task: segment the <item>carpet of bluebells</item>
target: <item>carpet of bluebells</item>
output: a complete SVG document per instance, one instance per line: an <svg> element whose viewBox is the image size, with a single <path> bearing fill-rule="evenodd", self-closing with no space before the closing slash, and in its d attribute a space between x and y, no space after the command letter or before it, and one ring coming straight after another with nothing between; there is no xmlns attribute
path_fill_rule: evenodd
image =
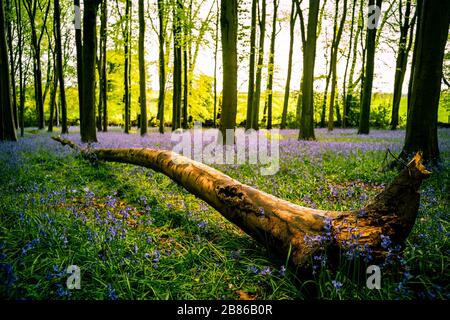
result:
<svg viewBox="0 0 450 320"><path fill-rule="evenodd" d="M438 129L442 162L431 168L433 175L422 184L420 208L416 223L403 252L392 245L388 237L383 237L383 245L390 253L382 268L381 290L367 288L365 275L355 270L370 264L370 254L361 254L351 248L342 253L338 267L330 271L326 253L312 257L311 276L299 277L285 261L274 256L202 201L196 198L165 176L146 168L116 163L91 162L79 156L77 152L50 139L49 133L30 130L17 142L0 142L0 298L7 299L317 299L450 299L450 205L450 129ZM354 129L338 129L331 132L317 128L315 141L297 141L298 130L282 130L278 136L280 147L280 170L273 176L260 176L258 165L250 164L213 166L239 181L303 206L331 210L347 210L360 208L396 176L396 170L388 168L387 162L392 160L386 150L398 155L406 132L374 130L367 136L357 135ZM98 133L97 147L145 147L172 149L171 134L151 133L144 137L116 132ZM67 267L75 264L80 270L80 289L69 289L66 284L69 276ZM67 138L80 143L79 133L74 131Z"/></svg>

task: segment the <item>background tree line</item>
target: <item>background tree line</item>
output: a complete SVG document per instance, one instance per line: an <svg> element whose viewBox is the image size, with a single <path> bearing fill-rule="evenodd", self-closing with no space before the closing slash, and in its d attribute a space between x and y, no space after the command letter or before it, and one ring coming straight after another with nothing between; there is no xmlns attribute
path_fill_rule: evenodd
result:
<svg viewBox="0 0 450 320"><path fill-rule="evenodd" d="M314 139L314 127L340 127L357 126L360 134L368 134L375 120L389 121L390 128L395 130L399 125L401 96L407 94L407 110L405 154L421 149L428 158L438 158L437 129L440 94L443 87L442 102L448 101L448 54L445 49L448 38L449 14L448 4L429 0L308 0L291 0L289 13L280 11L282 0L221 1L217 0L135 0L75 0L71 3L54 0L0 0L1 98L0 139L16 140L16 128L23 136L25 125L32 125L52 131L54 126L61 126L61 133L68 133L69 124L79 124L83 142L97 141L96 131L107 131L110 124L120 124L127 134L135 124L144 136L149 125L158 127L161 133L168 125L173 130L190 127L195 119L223 130L241 125L257 130L263 125L269 129L275 126L300 128L299 139ZM373 84L377 79L374 69L381 61L376 58L381 44L392 47L396 54L394 82L388 110L373 110ZM287 70L280 99L274 89L277 61L288 60ZM205 51L214 57L213 77L196 72L199 60ZM289 27L288 57L277 54L275 44L281 28ZM300 77L292 79L293 59L302 55ZM318 76L316 63L318 55L325 55L326 73ZM238 83L238 70L247 67L246 90ZM407 93L402 90L408 68L410 74ZM147 58L150 51L157 53L158 61L151 61ZM326 51L317 51L318 41L324 41ZM148 81L158 83L159 91L154 93ZM297 81L300 89L291 91L292 81ZM157 66L157 74L147 74L153 65ZM380 9L380 15L373 27L376 8ZM317 90L317 82L325 82L324 90ZM338 66L343 60L345 67L343 74ZM275 112L275 98L280 101ZM238 114L243 114L243 121L238 121Z"/></svg>

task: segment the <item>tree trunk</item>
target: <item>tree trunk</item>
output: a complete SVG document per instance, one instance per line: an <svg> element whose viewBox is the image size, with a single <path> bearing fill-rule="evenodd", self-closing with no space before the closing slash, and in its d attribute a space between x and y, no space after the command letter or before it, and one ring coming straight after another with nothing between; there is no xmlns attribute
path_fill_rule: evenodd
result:
<svg viewBox="0 0 450 320"><path fill-rule="evenodd" d="M396 69L394 83L394 87L392 107L392 113L390 126L391 130L396 130L398 125L399 117L399 108L402 94L402 90L407 64L409 52L411 48L412 44L412 32L409 38L409 42L407 46L407 41L408 31L414 29L414 23L416 15L410 21L411 5L411 0L407 0L406 5L404 21L401 21L402 15L402 7L399 8L400 16L400 23L404 23L400 27L400 37L396 61Z"/></svg>
<svg viewBox="0 0 450 320"><path fill-rule="evenodd" d="M250 45L249 68L248 88L247 105L246 130L252 128L253 113L252 111L254 91L255 81L255 63L256 41L256 21L258 0L252 0L251 15L251 24Z"/></svg>
<svg viewBox="0 0 450 320"><path fill-rule="evenodd" d="M262 70L264 62L264 51L265 33L266 11L266 0L262 0L261 6L262 6L260 15L259 20L259 27L260 35L259 39L258 56L255 87L253 98L252 113L252 128L259 131L259 111L261 88L262 74Z"/></svg>
<svg viewBox="0 0 450 320"><path fill-rule="evenodd" d="M124 132L128 134L130 129L130 111L131 107L129 102L130 92L129 73L130 63L129 59L130 43L130 26L129 28L131 14L130 14L131 0L126 0L125 13L124 20L125 18L125 26L123 30L124 40L124 99L123 97L124 103L125 114L124 125Z"/></svg>
<svg viewBox="0 0 450 320"><path fill-rule="evenodd" d="M101 7L101 20L100 35L100 39L101 65L100 88L100 95L102 95L102 130L107 133L108 129L108 123L107 100L107 61L106 57L107 27L107 0L102 0Z"/></svg>
<svg viewBox="0 0 450 320"><path fill-rule="evenodd" d="M173 8L173 22L174 44L174 50L173 73L173 99L172 130L175 130L181 127L181 115L182 83L182 34L181 21L180 17L181 13L179 10L178 6L183 4L178 0L177 0Z"/></svg>
<svg viewBox="0 0 450 320"><path fill-rule="evenodd" d="M326 63L326 71L327 69L329 70L326 77L325 90L324 90L322 106L321 114L320 127L323 128L325 127L326 115L326 109L328 97L329 84L331 79L332 73L331 63L328 63L328 59L325 55ZM334 49L330 48L330 57L332 54L333 50Z"/></svg>
<svg viewBox="0 0 450 320"><path fill-rule="evenodd" d="M331 83L330 104L328 126L329 131L333 130L334 126L334 117L333 113L335 104L335 100L337 83L337 58L339 45L341 38L343 30L346 17L347 9L347 0L344 0L343 5L343 11L339 27L337 24L337 18L339 10L338 1L336 1L335 14L335 26L333 36L331 63L332 77ZM338 124L340 121L340 115L337 109L338 120Z"/></svg>
<svg viewBox="0 0 450 320"><path fill-rule="evenodd" d="M59 84L59 90L61 106L61 127L62 125L61 131L64 135L68 133L67 118L67 108L65 92L65 86L63 72L62 50L61 39L60 11L60 5L59 0L54 0L55 26L55 42L56 60L56 64L57 76Z"/></svg>
<svg viewBox="0 0 450 320"><path fill-rule="evenodd" d="M96 132L95 109L95 76L96 40L96 21L97 11L100 1L98 0L85 0L85 4L83 14L83 81L83 98L82 103L83 111L82 113L83 117L81 123L81 140L84 142L97 142Z"/></svg>
<svg viewBox="0 0 450 320"><path fill-rule="evenodd" d="M443 59L448 33L450 18L450 3L425 0L422 3L423 6L420 15L420 23L415 45L416 49L414 54L416 55L412 88L410 106L408 113L405 142L402 152L405 158L408 154L419 150L423 151L425 160L437 161L439 158L439 152L437 130L438 109L441 84Z"/></svg>
<svg viewBox="0 0 450 320"><path fill-rule="evenodd" d="M189 89L188 68L188 58L186 45L187 45L186 39L184 40L183 49L183 78L184 76L183 83L183 103L182 116L183 120L182 122L182 126L183 130L188 128L188 105ZM186 37L186 28L184 36Z"/></svg>
<svg viewBox="0 0 450 320"><path fill-rule="evenodd" d="M17 139L15 131L14 118L12 107L10 85L10 76L8 51L5 26L5 13L3 0L0 0L0 81L0 141L5 140L16 141Z"/></svg>
<svg viewBox="0 0 450 320"><path fill-rule="evenodd" d="M352 50L353 36L353 29L354 25L355 15L356 4L357 0L353 0L352 9L351 21L350 28L350 36L348 52L345 69L343 83L343 104L342 102L343 109L342 126L344 129L347 125L347 89L346 85L348 68Z"/></svg>
<svg viewBox="0 0 450 320"><path fill-rule="evenodd" d="M147 116L146 93L146 80L145 57L144 49L145 31L144 6L144 0L139 0L139 49L138 47L139 55L139 73L140 95L140 100L139 98L140 106L140 115L141 113L140 121L141 119L140 128L140 132L143 137L147 132Z"/></svg>
<svg viewBox="0 0 450 320"><path fill-rule="evenodd" d="M221 0L221 12L220 16L222 48L223 72L223 92L222 109L220 123L220 129L223 139L220 143L234 145L234 134L227 139L226 129L234 131L236 124L237 102L237 33L238 23L237 0Z"/></svg>
<svg viewBox="0 0 450 320"><path fill-rule="evenodd" d="M79 107L80 129L81 130L83 115L83 108L82 104L83 100L83 55L82 40L81 19L80 0L74 0L75 25L75 41L76 51L77 69L78 97Z"/></svg>
<svg viewBox="0 0 450 320"><path fill-rule="evenodd" d="M362 91L361 108L359 125L358 134L369 134L369 130L370 110L374 72L376 40L377 28L371 28L368 24L367 28L366 43L366 48L367 52L365 72L363 89ZM376 0L376 5L381 9L382 0ZM375 5L375 0L369 0L369 7Z"/></svg>
<svg viewBox="0 0 450 320"><path fill-rule="evenodd" d="M286 123L288 108L290 92L290 85L292 70L292 65L293 53L295 24L297 15L295 11L295 2L293 1L292 3L290 17L290 37L289 48L288 65L286 81L284 96L283 105L282 115L280 128L283 129L286 127Z"/></svg>
<svg viewBox="0 0 450 320"><path fill-rule="evenodd" d="M215 37L214 42L215 40L214 57L214 78L213 89L214 97L213 118L213 128L216 128L217 124L217 103L218 99L217 90L217 66L218 56L219 34L219 26L220 28L219 21L220 11L219 4L219 0L215 0L216 4L216 12L215 33ZM247 113L247 122L249 118Z"/></svg>
<svg viewBox="0 0 450 320"><path fill-rule="evenodd" d="M18 62L19 74L19 118L20 136L23 137L24 135L24 102L25 95L24 80L24 76L22 60L23 54L23 38L22 11L22 7L19 0L14 0L15 9L16 15L16 19L18 38L18 44L17 42L18 50L18 58L19 64Z"/></svg>
<svg viewBox="0 0 450 320"><path fill-rule="evenodd" d="M248 186L235 180L215 169L169 151L141 148L116 149L112 148L98 149L83 149L72 142L54 136L53 139L80 151L86 157L94 161L99 160L132 164L150 168L167 176L182 186L189 192L208 203L227 219L260 243L284 259L288 258L293 265L302 268L308 267L315 253L328 247L331 255L337 257L355 243L362 250L369 250L377 262L382 260L388 252L383 246L381 236L388 236L393 243L403 245L415 222L419 206L420 197L419 190L422 180L431 175L421 163L421 156L419 152L386 189L375 197L373 201L360 210L344 212L319 210L299 206ZM312 239L325 239L320 241Z"/></svg>
<svg viewBox="0 0 450 320"><path fill-rule="evenodd" d="M15 130L16 128L17 130L19 125L17 107L16 84L15 65L14 61L13 42L11 26L12 24L12 18L11 20L12 13L11 0L6 0L6 10L8 13L6 17L7 29L7 38L9 53L9 60L11 64L10 66L11 80L11 87L12 93L11 91L13 114Z"/></svg>
<svg viewBox="0 0 450 320"><path fill-rule="evenodd" d="M53 132L53 127L55 120L55 111L56 95L58 83L58 78L56 68L55 55L53 58L53 63L54 63L52 83L50 86L50 100L49 105L50 113L48 127L48 132Z"/></svg>
<svg viewBox="0 0 450 320"><path fill-rule="evenodd" d="M164 0L158 0L157 4L158 4L159 31L158 37L159 45L159 87L158 108L159 130L160 133L164 133L164 117L165 95L165 81L166 83L165 75L166 77L165 64L166 66L165 59L164 49L165 43L165 17L164 12L165 8L164 4Z"/></svg>
<svg viewBox="0 0 450 320"><path fill-rule="evenodd" d="M307 32L306 47L304 48L303 61L303 71L302 104L302 110L300 126L299 139L304 140L315 140L314 129L314 86L313 88L314 80L314 71L316 48L316 43L317 37L316 33L320 3L320 0L309 0L309 7Z"/></svg>
<svg viewBox="0 0 450 320"><path fill-rule="evenodd" d="M268 111L267 128L268 130L272 129L272 116L273 94L273 85L274 63L275 49L276 27L276 22L277 16L278 4L277 0L273 0L274 9L273 12L272 30L271 39L269 58L268 67L268 78L267 91L266 89L267 95L267 105Z"/></svg>

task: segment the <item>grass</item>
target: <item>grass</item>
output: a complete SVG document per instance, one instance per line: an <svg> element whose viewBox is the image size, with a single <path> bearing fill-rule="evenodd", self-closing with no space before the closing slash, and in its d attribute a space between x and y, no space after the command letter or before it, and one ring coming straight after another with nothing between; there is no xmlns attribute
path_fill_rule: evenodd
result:
<svg viewBox="0 0 450 320"><path fill-rule="evenodd" d="M275 257L212 209L164 176L147 169L129 165L110 163L91 164L72 151L57 144L44 132L29 132L17 143L0 143L0 160L3 165L0 171L0 298L12 299L238 299L243 297L259 299L450 299L449 245L450 227L449 219L450 130L442 128L439 132L442 162L430 179L424 182L419 215L404 252L395 263L386 263L382 268L382 290L369 290L365 284L366 278L354 270L367 263L363 258L347 260L348 252L343 252L340 265L334 272L329 270L325 255L315 258L313 277L298 279L293 269L286 268L286 260ZM382 189L396 174L393 170L381 170L386 148L398 151L402 143L404 132L373 131L367 138L356 135L354 130L317 131L318 142L297 142L295 129L282 131L280 170L275 176L260 177L257 165L215 166L230 176L262 190L301 205L332 210L343 210L359 208ZM170 135L149 134L147 138L115 132L99 134L100 145L127 144L170 147ZM81 273L81 290L68 290L66 268L71 265L79 266ZM79 139L78 134L72 134L68 138Z"/></svg>

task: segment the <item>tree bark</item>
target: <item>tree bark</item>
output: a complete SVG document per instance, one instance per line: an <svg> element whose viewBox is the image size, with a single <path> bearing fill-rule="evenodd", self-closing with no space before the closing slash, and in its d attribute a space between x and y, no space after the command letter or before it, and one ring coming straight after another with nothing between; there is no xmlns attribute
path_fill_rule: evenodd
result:
<svg viewBox="0 0 450 320"><path fill-rule="evenodd" d="M338 8L338 1L336 1L335 20L335 26L333 35L332 52L331 58L330 67L332 71L331 90L330 97L330 104L328 126L329 131L333 130L334 126L334 111L335 101L337 82L337 61L338 49L341 38L343 32L347 11L347 0L344 0L343 5L343 11L341 19L339 26L337 24ZM338 124L340 121L339 108L337 111Z"/></svg>
<svg viewBox="0 0 450 320"><path fill-rule="evenodd" d="M17 139L15 131L14 118L12 107L10 85L10 76L8 50L5 26L5 13L3 0L0 0L0 81L0 141L5 140L16 141Z"/></svg>
<svg viewBox="0 0 450 320"><path fill-rule="evenodd" d="M101 20L100 35L100 39L101 65L100 88L100 94L102 97L102 106L101 104L102 112L102 130L106 133L108 130L108 123L107 100L107 65L106 52L107 30L107 0L102 0L101 7Z"/></svg>
<svg viewBox="0 0 450 320"><path fill-rule="evenodd" d="M425 0L422 3L419 27L416 40L414 54L416 57L415 62L410 104L409 106L405 141L402 153L404 157L419 150L423 151L425 160L437 161L439 158L439 152L437 130L438 109L441 84L443 59L448 33L450 18L450 3Z"/></svg>
<svg viewBox="0 0 450 320"><path fill-rule="evenodd" d="M293 49L294 43L294 33L295 25L297 14L295 10L295 3L293 0L292 3L290 17L290 39L289 46L288 65L286 81L284 96L283 105L282 115L280 128L283 129L286 127L286 124L288 108L290 92L290 86L292 70Z"/></svg>
<svg viewBox="0 0 450 320"><path fill-rule="evenodd" d="M252 0L251 15L251 24L250 45L249 68L248 88L247 105L246 130L252 128L252 120L253 114L252 109L254 92L255 82L255 63L256 41L256 22L257 8L258 0Z"/></svg>
<svg viewBox="0 0 450 320"><path fill-rule="evenodd" d="M252 113L252 128L258 131L259 127L259 111L261 90L262 72L264 61L264 51L265 33L266 11L266 0L262 0L261 7L262 5L259 20L259 31L260 33L258 51L258 59L256 69L256 73L255 88L253 96Z"/></svg>
<svg viewBox="0 0 450 320"><path fill-rule="evenodd" d="M274 66L275 49L276 27L276 23L278 6L279 2L277 0L273 0L273 13L272 30L270 48L269 54L268 71L268 81L266 93L267 97L267 108L268 110L267 127L268 130L272 129L272 122L273 88Z"/></svg>
<svg viewBox="0 0 450 320"><path fill-rule="evenodd" d="M302 268L308 267L315 253L327 247L331 255L339 256L349 245L354 244L357 236L357 245L364 250L370 249L376 261L381 261L388 252L382 245L381 236L388 236L393 243L403 245L415 222L419 206L420 197L419 190L422 180L431 175L421 163L421 154L417 154L386 189L378 195L361 210L343 212L318 210L299 206L241 183L213 168L169 151L144 148L134 148L116 149L112 148L96 149L84 149L70 141L57 137L52 137L57 141L80 151L82 155L94 161L99 160L132 164L150 168L167 176L182 186L189 192L208 203L227 219L236 225L261 244L284 259L288 258L293 265ZM319 237L329 239L325 241L310 241Z"/></svg>
<svg viewBox="0 0 450 320"><path fill-rule="evenodd" d="M409 30L413 30L416 14L410 21L411 7L411 0L407 0L406 5L404 21L401 21L402 17L402 9L399 5L400 19L400 37L396 61L395 75L394 82L394 88L392 106L392 113L390 126L391 130L396 130L398 125L399 117L399 109L402 93L402 89L407 65L409 52L411 48L412 44L412 31L409 37L408 44L407 43L407 38Z"/></svg>
<svg viewBox="0 0 450 320"><path fill-rule="evenodd" d="M164 0L158 0L157 4L158 4L159 33L158 35L159 47L159 86L158 109L159 132L164 134L164 117L165 95L165 85L166 79L165 80L166 73L165 69L165 65L166 67L164 50L165 42L165 16L164 12L165 8L164 4Z"/></svg>
<svg viewBox="0 0 450 320"><path fill-rule="evenodd" d="M377 28L371 28L368 24L367 28L366 43L366 48L367 52L365 72L361 103L361 108L359 125L358 134L369 134L369 129L370 111L372 91L374 72L375 56L376 40ZM382 0L376 0L376 5L381 9ZM369 7L375 5L375 0L369 0Z"/></svg>
<svg viewBox="0 0 450 320"><path fill-rule="evenodd" d="M220 16L222 51L223 73L223 92L222 109L220 121L220 129L223 139L220 143L234 145L234 135L230 136L230 142L226 133L227 129L234 131L236 124L237 102L237 33L238 23L237 0L221 0L221 12Z"/></svg>
<svg viewBox="0 0 450 320"><path fill-rule="evenodd" d="M82 106L83 108L81 126L81 140L84 142L97 142L96 132L95 109L95 73L96 47L96 21L97 11L100 1L98 0L85 0L85 3L83 15L83 71L83 99Z"/></svg>
<svg viewBox="0 0 450 320"><path fill-rule="evenodd" d="M314 80L314 71L317 35L316 35L320 2L319 0L309 0L309 6L308 21L306 45L304 49L303 66L302 111L300 125L299 139L304 140L315 140L314 129L314 86L313 88Z"/></svg>
<svg viewBox="0 0 450 320"><path fill-rule="evenodd" d="M16 76L14 58L13 42L12 29L11 24L12 26L12 21L11 17L12 15L12 11L11 0L6 0L6 9L7 13L6 17L7 29L7 38L9 53L10 68L11 78L11 92L13 113L14 123L15 129L18 129L19 125L17 107L16 83Z"/></svg>
<svg viewBox="0 0 450 320"><path fill-rule="evenodd" d="M147 116L146 93L146 80L145 57L144 47L145 33L144 5L144 0L139 0L139 46L138 50L139 58L139 73L140 95L140 100L139 98L140 106L140 115L141 113L140 121L141 119L140 128L140 133L143 137L147 132Z"/></svg>
<svg viewBox="0 0 450 320"><path fill-rule="evenodd" d="M65 90L65 86L63 72L62 50L61 39L61 34L60 11L60 4L59 0L54 0L55 26L55 40L56 62L56 66L57 74L59 85L59 89L61 108L61 132L64 134L68 133L67 118L67 108Z"/></svg>
<svg viewBox="0 0 450 320"><path fill-rule="evenodd" d="M130 48L130 26L129 28L131 13L130 15L131 0L126 0L125 11L125 17L124 15L125 22L125 26L123 30L124 42L124 103L124 107L125 111L124 132L129 134L130 126L130 111L131 107L129 98L130 96L129 70L130 66L129 54Z"/></svg>
<svg viewBox="0 0 450 320"><path fill-rule="evenodd" d="M76 49L77 71L77 81L79 109L80 129L81 131L81 124L83 117L83 108L82 104L83 100L83 57L82 38L81 21L81 17L80 0L74 0L75 20L75 43Z"/></svg>
<svg viewBox="0 0 450 320"><path fill-rule="evenodd" d="M173 72L173 90L172 123L172 130L175 130L181 127L181 115L182 83L182 34L181 21L180 17L181 13L179 7L181 4L180 0L177 0L175 4L173 4L173 19L174 49Z"/></svg>

